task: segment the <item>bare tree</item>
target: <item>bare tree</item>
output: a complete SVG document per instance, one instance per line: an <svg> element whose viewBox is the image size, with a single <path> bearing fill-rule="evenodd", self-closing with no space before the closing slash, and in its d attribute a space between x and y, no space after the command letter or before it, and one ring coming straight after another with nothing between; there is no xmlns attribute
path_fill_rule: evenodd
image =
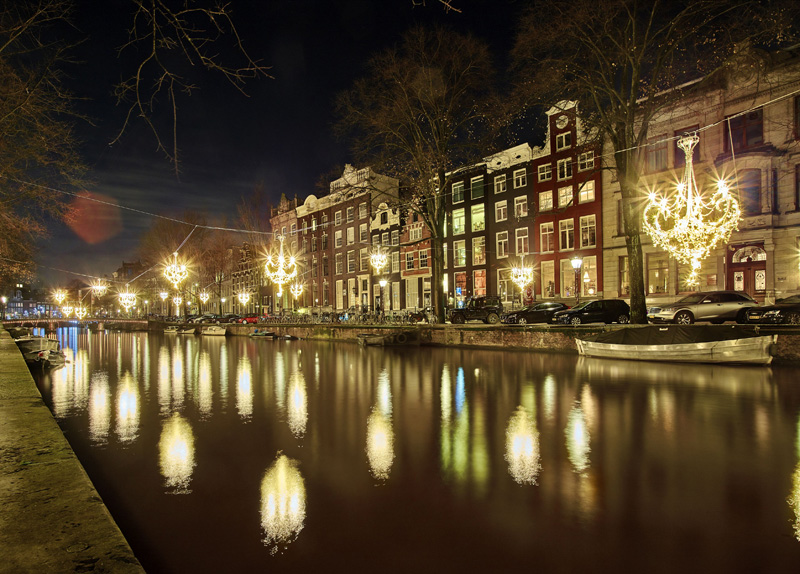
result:
<svg viewBox="0 0 800 574"><path fill-rule="evenodd" d="M126 118L119 133L112 143L120 139L132 121L137 118L145 123L155 138L158 150L164 153L173 165L177 177L180 169L178 138L178 94L182 93L188 96L198 87L187 74L179 71L199 68L219 73L237 90L245 96L244 86L247 80L262 77L269 78L266 67L250 56L232 20L229 4L218 4L211 8L198 6L196 0L131 0L136 8L127 43L120 48L121 52L127 49L137 50L142 54L133 73L115 88L118 103L125 102L128 107ZM165 93L170 109L171 126L168 130L157 126L154 118L157 100ZM169 139L165 138L164 133L169 133Z"/></svg>
<svg viewBox="0 0 800 574"><path fill-rule="evenodd" d="M338 130L352 138L356 158L364 165L370 165L376 172L395 177L411 191L401 209L416 211L430 231L432 246L432 304L440 321L444 321L443 270L443 240L445 236L447 200L451 172L480 160L489 150L497 124L492 119L492 111L498 109L493 89L493 65L487 46L472 36L460 34L444 28L415 27L404 35L401 44L374 57L369 64L368 73L337 99Z"/></svg>
<svg viewBox="0 0 800 574"><path fill-rule="evenodd" d="M796 1L763 1L698 0L690 2L663 2L656 0L543 0L535 3L523 20L514 50L518 81L518 92L527 104L548 106L564 100L577 101L582 119L601 141L609 142L613 152L612 166L620 183L631 292L632 323L647 323L640 226L643 195L639 184L650 123L660 112L673 106L693 90L703 89L716 79L734 53L748 42L781 41L797 19Z"/></svg>
<svg viewBox="0 0 800 574"><path fill-rule="evenodd" d="M257 184L250 196L241 198L237 206L237 225L247 231L247 241L258 252L263 251L269 242L268 234L270 227L269 219L272 206L267 194L263 181Z"/></svg>
<svg viewBox="0 0 800 574"><path fill-rule="evenodd" d="M69 62L69 45L59 40L61 28L68 25L71 4L65 0L41 0L37 2L4 2L0 9L0 284L32 275L35 240L47 235L46 220L69 218L68 196L53 194L49 188L57 186L67 189L78 189L85 168L79 159L71 120L76 119L71 106L73 97L63 87L63 69Z"/></svg>

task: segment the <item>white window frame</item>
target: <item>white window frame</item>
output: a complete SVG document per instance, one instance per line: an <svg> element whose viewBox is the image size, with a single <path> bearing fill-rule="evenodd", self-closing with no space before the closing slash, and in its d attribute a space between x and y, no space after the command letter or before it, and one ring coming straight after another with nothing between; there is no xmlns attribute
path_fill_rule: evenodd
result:
<svg viewBox="0 0 800 574"><path fill-rule="evenodd" d="M346 219L348 223L353 222L355 218L355 211L354 207L350 206L346 208Z"/></svg>
<svg viewBox="0 0 800 574"><path fill-rule="evenodd" d="M464 208L460 208L452 211L452 221L453 235L460 235L466 233L466 216ZM457 220L461 222L461 227L460 231L457 231L456 226L456 222Z"/></svg>
<svg viewBox="0 0 800 574"><path fill-rule="evenodd" d="M463 182L457 182L452 184L451 189L452 194L451 199L452 197L452 203L460 203L464 201L465 183ZM459 195L460 193L460 198L457 199L457 187Z"/></svg>
<svg viewBox="0 0 800 574"><path fill-rule="evenodd" d="M514 188L516 189L521 187L525 187L527 184L527 170L524 168L513 171Z"/></svg>
<svg viewBox="0 0 800 574"><path fill-rule="evenodd" d="M572 146L571 137L572 133L570 131L559 134L556 135L556 151L559 151L570 148Z"/></svg>
<svg viewBox="0 0 800 574"><path fill-rule="evenodd" d="M548 164L538 165L538 182L550 181L552 178L552 163L546 163Z"/></svg>
<svg viewBox="0 0 800 574"><path fill-rule="evenodd" d="M487 260L486 245L485 236L478 236L472 238L472 265L485 265ZM478 253L482 253L482 262L478 258Z"/></svg>
<svg viewBox="0 0 800 574"><path fill-rule="evenodd" d="M503 200L495 203L495 221L498 222L506 221L508 218L507 200Z"/></svg>
<svg viewBox="0 0 800 574"><path fill-rule="evenodd" d="M559 249L562 251L569 251L574 250L575 241L574 240L575 236L574 227L574 220L570 218L570 219L559 220Z"/></svg>
<svg viewBox="0 0 800 574"><path fill-rule="evenodd" d="M528 209L527 196L519 196L514 198L514 214L517 219L528 216Z"/></svg>
<svg viewBox="0 0 800 574"><path fill-rule="evenodd" d="M579 198L579 203L587 203L595 201L595 180L589 180L580 185Z"/></svg>
<svg viewBox="0 0 800 574"><path fill-rule="evenodd" d="M597 237L596 214L585 215L580 217L580 248L596 247ZM584 228L588 231L594 229L594 242L584 244Z"/></svg>
<svg viewBox="0 0 800 574"><path fill-rule="evenodd" d="M563 181L572 178L572 158L566 158L557 161L557 181Z"/></svg>
<svg viewBox="0 0 800 574"><path fill-rule="evenodd" d="M515 236L516 254L517 256L526 255L530 253L529 231L528 227L524 227L515 229ZM526 247L522 247L521 243L525 243Z"/></svg>
<svg viewBox="0 0 800 574"><path fill-rule="evenodd" d="M495 176L494 181L494 193L497 194L503 193L507 191L507 187L506 174L503 174Z"/></svg>
<svg viewBox="0 0 800 574"><path fill-rule="evenodd" d="M485 190L484 179L483 175L471 178L470 183L470 195L471 199L479 199L484 197L486 192ZM479 185L480 183L481 193L479 196L475 196L475 191Z"/></svg>
<svg viewBox="0 0 800 574"><path fill-rule="evenodd" d="M484 231L486 226L485 204L480 203L478 204L473 204L470 209L471 222L470 227L472 232Z"/></svg>
<svg viewBox="0 0 800 574"><path fill-rule="evenodd" d="M335 230L335 248L339 248L343 246L343 233L341 229L337 230Z"/></svg>
<svg viewBox="0 0 800 574"><path fill-rule="evenodd" d="M558 188L558 204L559 208L567 207L573 200L573 186L569 185L570 186L563 186Z"/></svg>
<svg viewBox="0 0 800 574"><path fill-rule="evenodd" d="M417 241L422 239L422 228L418 226L409 229L409 241Z"/></svg>
<svg viewBox="0 0 800 574"><path fill-rule="evenodd" d="M457 240L453 242L454 256L454 267L466 267L466 240Z"/></svg>
<svg viewBox="0 0 800 574"><path fill-rule="evenodd" d="M336 226L341 225L342 223L342 214L341 210L335 212L335 214L334 221Z"/></svg>
<svg viewBox="0 0 800 574"><path fill-rule="evenodd" d="M555 240L554 223L552 222L545 222L540 224L540 249L542 253L551 253L555 251ZM547 250L548 243L551 248ZM549 237L549 242L544 238Z"/></svg>
<svg viewBox="0 0 800 574"><path fill-rule="evenodd" d="M588 151L578 155L577 161L578 167L578 172L587 171L594 168L594 151Z"/></svg>
<svg viewBox="0 0 800 574"><path fill-rule="evenodd" d="M554 209L553 198L553 190L548 190L539 193L539 211L542 212L549 211Z"/></svg>
<svg viewBox="0 0 800 574"><path fill-rule="evenodd" d="M347 229L347 233L346 237L347 241L347 245L351 245L356 242L355 241L355 228L353 227L348 227Z"/></svg>

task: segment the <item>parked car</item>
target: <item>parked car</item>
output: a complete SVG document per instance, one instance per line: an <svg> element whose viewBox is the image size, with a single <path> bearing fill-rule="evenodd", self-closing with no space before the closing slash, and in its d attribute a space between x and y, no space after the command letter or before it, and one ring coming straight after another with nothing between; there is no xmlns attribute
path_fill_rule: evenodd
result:
<svg viewBox="0 0 800 574"><path fill-rule="evenodd" d="M783 324L796 325L800 324L800 295L795 295L789 297L777 300L775 304L764 306L751 307L747 313L747 323L773 324Z"/></svg>
<svg viewBox="0 0 800 574"><path fill-rule="evenodd" d="M195 323L199 323L216 322L217 314L208 313L204 314L196 317L189 322Z"/></svg>
<svg viewBox="0 0 800 574"><path fill-rule="evenodd" d="M603 300L588 300L580 303L570 308L556 312L551 319L552 323L579 325L585 323L594 323L598 322L627 324L630 320L630 307L625 301L618 299L607 299Z"/></svg>
<svg viewBox="0 0 800 574"><path fill-rule="evenodd" d="M564 310L569 308L565 303L548 301L531 304L520 309L509 313L503 318L503 322L509 324L516 324L549 323L553 315L558 311Z"/></svg>
<svg viewBox="0 0 800 574"><path fill-rule="evenodd" d="M713 291L692 293L673 303L648 309L647 317L650 322L661 323L691 324L697 321L708 321L714 324L720 324L726 321L746 322L746 316L750 308L754 307L758 304L751 296L744 292L728 290Z"/></svg>
<svg viewBox="0 0 800 574"><path fill-rule="evenodd" d="M449 316L450 322L454 324L462 324L466 321L471 320L481 320L486 323L494 324L498 322L503 311L503 307L502 302L499 296L484 296L482 297L472 297L466 300L464 307L451 309Z"/></svg>
<svg viewBox="0 0 800 574"><path fill-rule="evenodd" d="M221 315L216 319L215 323L235 323L239 319L239 315L231 313Z"/></svg>
<svg viewBox="0 0 800 574"><path fill-rule="evenodd" d="M253 324L259 322L259 316L255 314L249 314L239 318L237 321L238 323L247 324Z"/></svg>

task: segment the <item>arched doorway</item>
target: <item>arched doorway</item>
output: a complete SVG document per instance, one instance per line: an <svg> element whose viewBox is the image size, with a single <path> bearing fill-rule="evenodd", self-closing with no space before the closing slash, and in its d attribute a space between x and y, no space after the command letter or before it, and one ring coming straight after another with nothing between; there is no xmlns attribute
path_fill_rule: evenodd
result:
<svg viewBox="0 0 800 574"><path fill-rule="evenodd" d="M766 289L766 266L767 254L762 244L738 245L732 246L729 255L727 278L727 288L745 292L756 298L763 299Z"/></svg>

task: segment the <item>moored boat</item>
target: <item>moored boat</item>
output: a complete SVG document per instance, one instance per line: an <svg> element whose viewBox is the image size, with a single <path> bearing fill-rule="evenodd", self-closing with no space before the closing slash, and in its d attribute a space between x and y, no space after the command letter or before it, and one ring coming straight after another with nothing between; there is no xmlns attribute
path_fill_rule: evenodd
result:
<svg viewBox="0 0 800 574"><path fill-rule="evenodd" d="M193 327L183 327L178 329L177 333L180 334L195 334L197 330Z"/></svg>
<svg viewBox="0 0 800 574"><path fill-rule="evenodd" d="M760 335L752 331L746 331L733 327L673 326L642 326L608 331L576 339L579 354L583 356L616 359L698 363L729 363L767 365L772 362L778 335Z"/></svg>
<svg viewBox="0 0 800 574"><path fill-rule="evenodd" d="M165 334L177 334L178 332L178 326L176 325L172 325L165 328L164 331Z"/></svg>
<svg viewBox="0 0 800 574"><path fill-rule="evenodd" d="M248 335L248 336L252 338L269 339L275 339L277 335L273 332L256 329L256 330Z"/></svg>
<svg viewBox="0 0 800 574"><path fill-rule="evenodd" d="M201 335L218 336L225 336L227 332L227 328L223 326L217 325L210 325L212 326L203 327L201 330Z"/></svg>
<svg viewBox="0 0 800 574"><path fill-rule="evenodd" d="M37 351L50 350L57 351L59 348L59 340L35 335L28 335L14 339L23 354Z"/></svg>

